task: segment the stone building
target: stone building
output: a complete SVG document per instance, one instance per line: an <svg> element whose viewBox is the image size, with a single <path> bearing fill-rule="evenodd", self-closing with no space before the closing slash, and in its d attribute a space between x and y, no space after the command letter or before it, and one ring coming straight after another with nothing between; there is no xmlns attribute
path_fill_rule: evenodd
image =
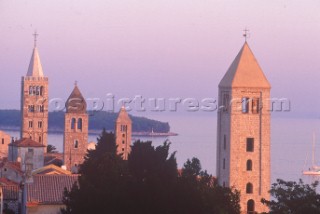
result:
<svg viewBox="0 0 320 214"><path fill-rule="evenodd" d="M261 202L261 198L269 199L271 195L267 192L270 188L270 116L269 107L270 89L271 87L269 83L246 41L219 84L219 105L217 130L217 176L219 184L228 187L234 187L240 191L241 195L240 205L243 213L265 212L269 210Z"/></svg>
<svg viewBox="0 0 320 214"><path fill-rule="evenodd" d="M21 169L21 163L19 162L15 162L9 161L7 160L9 159L5 158L1 161L0 166L0 176L1 178L5 178L9 180L13 181L17 183L20 183L23 179L24 172Z"/></svg>
<svg viewBox="0 0 320 214"><path fill-rule="evenodd" d="M118 154L122 154L123 159L127 160L129 154L131 150L131 144L132 126L132 122L129 116L124 107L122 107L119 112L115 125L115 136L117 148L117 152Z"/></svg>
<svg viewBox="0 0 320 214"><path fill-rule="evenodd" d="M2 131L0 131L0 159L8 156L8 146L11 140L11 139L10 135Z"/></svg>
<svg viewBox="0 0 320 214"><path fill-rule="evenodd" d="M45 146L40 143L28 138L23 138L23 139L15 141L9 144L9 147L8 160L12 162L16 162L20 163L21 167L21 169L24 173L26 171L31 172L32 170L40 168L44 166L44 148Z"/></svg>
<svg viewBox="0 0 320 214"><path fill-rule="evenodd" d="M22 138L29 138L40 143L45 146L47 146L48 120L48 78L44 76L42 66L40 60L39 54L36 45L36 40L29 66L26 76L22 77L21 84L21 122L22 120L20 136Z"/></svg>
<svg viewBox="0 0 320 214"><path fill-rule="evenodd" d="M86 155L88 144L88 115L86 112L87 104L76 84L66 103L65 124L64 136L63 153L64 154L63 159L64 164L67 169L77 173L78 166L84 161L84 156Z"/></svg>
<svg viewBox="0 0 320 214"><path fill-rule="evenodd" d="M61 213L60 209L66 207L63 203L63 194L65 187L69 192L72 187L72 185L78 181L78 175L66 175L60 174L62 175L33 175L33 183L27 183L25 188L26 194L25 193L26 198L24 200L24 208L28 214L56 214Z"/></svg>
<svg viewBox="0 0 320 214"><path fill-rule="evenodd" d="M21 190L18 182L11 181L4 177L1 177L0 180L0 191L1 205L4 207L1 207L1 212L2 214L3 210L10 210L15 213L20 213L21 201Z"/></svg>

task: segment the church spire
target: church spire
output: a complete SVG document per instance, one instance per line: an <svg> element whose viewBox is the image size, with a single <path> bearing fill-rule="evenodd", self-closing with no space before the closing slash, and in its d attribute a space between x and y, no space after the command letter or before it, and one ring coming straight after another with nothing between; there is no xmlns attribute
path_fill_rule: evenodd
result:
<svg viewBox="0 0 320 214"><path fill-rule="evenodd" d="M36 31L33 35L34 37L34 47L33 51L29 65L28 72L27 71L27 76L39 77L43 77L44 76L42 67L38 51L36 46L37 44L37 37L38 35Z"/></svg>
<svg viewBox="0 0 320 214"><path fill-rule="evenodd" d="M79 89L77 85L77 81L75 81L75 85L73 90L68 99L65 105L66 107L66 112L69 113L86 113L87 107L87 105L85 99Z"/></svg>
<svg viewBox="0 0 320 214"><path fill-rule="evenodd" d="M264 88L270 88L270 84L265 76L256 59L246 40L238 54L230 66L228 70L221 81L219 85L221 87L250 87L257 88L255 87Z"/></svg>

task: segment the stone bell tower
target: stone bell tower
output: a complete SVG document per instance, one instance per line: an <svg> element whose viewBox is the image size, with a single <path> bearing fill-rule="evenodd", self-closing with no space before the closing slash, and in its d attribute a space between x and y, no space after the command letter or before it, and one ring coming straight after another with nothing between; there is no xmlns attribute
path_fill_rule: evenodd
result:
<svg viewBox="0 0 320 214"><path fill-rule="evenodd" d="M217 177L220 185L230 187L234 187L240 191L241 195L240 202L242 213L268 212L268 208L261 203L261 198L269 199L271 195L267 192L270 188L270 113L269 109L270 89L271 87L269 83L246 41L221 81L219 85L219 105L217 131Z"/></svg>
<svg viewBox="0 0 320 214"><path fill-rule="evenodd" d="M21 125L20 138L29 138L47 147L48 121L48 77L45 77L43 71L38 51L36 44L37 33L35 33L34 47L29 66L26 76L22 77L21 82Z"/></svg>
<svg viewBox="0 0 320 214"><path fill-rule="evenodd" d="M86 112L87 106L86 102L79 89L76 83L75 86L66 103L65 124L64 136L63 151L63 162L67 169L75 173L79 172L78 171L79 164L82 164L87 151L88 143L88 115Z"/></svg>
<svg viewBox="0 0 320 214"><path fill-rule="evenodd" d="M131 150L131 144L132 126L132 122L129 116L124 107L122 107L119 112L115 125L115 136L117 148L117 152L118 154L122 154L122 158L126 161Z"/></svg>

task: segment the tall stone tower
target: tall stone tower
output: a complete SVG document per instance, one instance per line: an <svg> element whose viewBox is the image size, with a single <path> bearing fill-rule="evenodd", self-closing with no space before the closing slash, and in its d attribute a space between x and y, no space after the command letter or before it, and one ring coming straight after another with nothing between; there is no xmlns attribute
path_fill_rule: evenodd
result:
<svg viewBox="0 0 320 214"><path fill-rule="evenodd" d="M117 148L117 152L118 154L122 154L123 159L126 160L128 159L128 156L131 150L131 144L132 126L132 122L124 107L122 107L119 112L115 125L115 135Z"/></svg>
<svg viewBox="0 0 320 214"><path fill-rule="evenodd" d="M87 105L85 100L76 84L66 103L65 124L64 136L63 153L63 158L64 164L68 170L77 173L79 164L83 163L86 153L88 144L88 115L86 112Z"/></svg>
<svg viewBox="0 0 320 214"><path fill-rule="evenodd" d="M44 76L42 66L40 60L39 54L36 45L36 38L37 34L35 32L35 40L34 47L29 66L26 76L22 77L21 84L21 122L22 120L20 136L22 138L29 138L47 147L48 118L48 78Z"/></svg>
<svg viewBox="0 0 320 214"><path fill-rule="evenodd" d="M269 210L260 202L262 197L269 200L270 196L268 192L270 188L270 116L269 107L270 89L271 87L246 41L219 84L219 105L217 130L217 177L220 185L230 187L234 187L240 191L241 195L240 205L243 213L264 212Z"/></svg>

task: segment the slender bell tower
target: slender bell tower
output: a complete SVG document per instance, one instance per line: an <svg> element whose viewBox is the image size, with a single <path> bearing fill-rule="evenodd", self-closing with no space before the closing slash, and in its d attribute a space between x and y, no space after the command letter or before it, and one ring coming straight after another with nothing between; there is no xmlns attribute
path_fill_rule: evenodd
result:
<svg viewBox="0 0 320 214"><path fill-rule="evenodd" d="M23 76L21 80L21 122L22 120L20 135L21 138L29 138L47 147L48 121L48 77L45 77L43 71L37 47L37 37L38 35L35 31L34 36L34 47L29 66L26 76Z"/></svg>
<svg viewBox="0 0 320 214"><path fill-rule="evenodd" d="M68 170L69 170L77 174L79 165L83 163L87 151L88 143L88 115L86 112L87 104L78 87L76 83L75 86L66 103L65 124L64 136L63 151L63 158L64 164Z"/></svg>
<svg viewBox="0 0 320 214"><path fill-rule="evenodd" d="M268 212L268 208L261 203L261 198L269 199L271 195L267 192L270 188L270 115L269 108L270 90L271 86L265 76L247 42L246 41L221 81L219 85L219 105L217 131L217 177L220 185L230 187L234 187L240 191L241 195L240 202L242 213Z"/></svg>
<svg viewBox="0 0 320 214"><path fill-rule="evenodd" d="M131 144L132 126L132 122L129 116L124 107L121 107L115 124L115 135L117 148L117 152L118 154L122 154L122 158L126 161L131 150Z"/></svg>

